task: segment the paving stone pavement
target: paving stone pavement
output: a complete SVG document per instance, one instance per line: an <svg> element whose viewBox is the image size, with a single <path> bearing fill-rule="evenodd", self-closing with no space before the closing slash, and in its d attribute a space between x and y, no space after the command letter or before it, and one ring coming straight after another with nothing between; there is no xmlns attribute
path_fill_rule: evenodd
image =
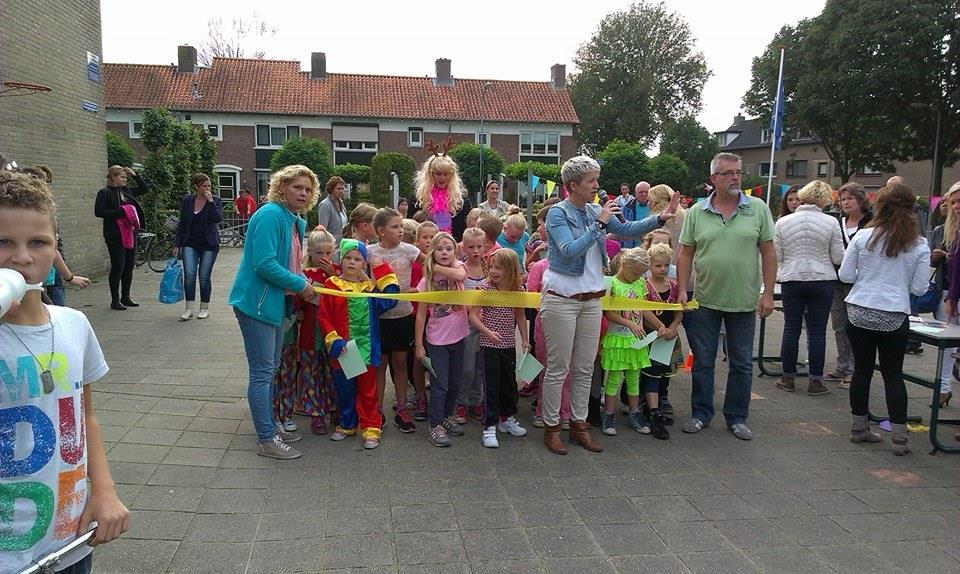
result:
<svg viewBox="0 0 960 574"><path fill-rule="evenodd" d="M95 387L95 403L120 496L131 510L131 530L121 539L95 550L97 573L253 573L257 572L428 573L853 572L958 572L960 568L959 456L929 455L926 435L912 434L913 455L894 458L887 443L860 447L847 441L848 407L845 390L817 398L776 390L771 378L756 377L750 421L755 437L752 442L737 441L719 422L696 435L684 435L675 424L668 442L632 433L620 416L618 437L600 437L606 451L595 455L574 446L565 458L547 453L536 428L525 438L503 437L498 451L482 448L476 421L446 450L430 446L423 428L407 436L388 426L380 449L365 452L356 438L339 443L305 433L301 460L277 461L258 457L246 400L246 365L236 321L225 301L240 251L225 249L214 271L214 299L209 320L177 323L182 307L155 303L160 275L138 269L133 293L143 306L123 312L110 311L104 280L83 291L68 290L68 302L88 314L112 369ZM689 412L689 375L683 373L670 389L680 423ZM911 412L928 414L929 391L908 384ZM933 374L930 349L922 356L907 356L907 369ZM782 316L771 319L767 353L775 355ZM873 411L884 412L880 382L875 377ZM530 399L521 399L521 423L531 423ZM717 387L723 388L725 368L721 364ZM942 433L951 442L955 428ZM835 354L830 342L828 367Z"/></svg>

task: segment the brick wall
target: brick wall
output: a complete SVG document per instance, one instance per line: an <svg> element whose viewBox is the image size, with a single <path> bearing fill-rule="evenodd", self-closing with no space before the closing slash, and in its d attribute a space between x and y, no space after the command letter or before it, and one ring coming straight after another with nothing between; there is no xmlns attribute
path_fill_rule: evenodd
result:
<svg viewBox="0 0 960 574"><path fill-rule="evenodd" d="M72 271L86 275L100 275L108 269L108 258L102 238L102 223L92 214L96 193L105 184L106 164L105 121L102 84L87 80L87 50L102 57L100 0L78 0L66 3L49 0L19 0L5 3L0 25L3 48L0 52L0 66L5 81L16 81L49 86L53 91L18 97L2 97L0 120L0 147L6 156L22 165L47 164L54 173L53 189L58 207L59 221L68 263ZM100 110L95 113L81 111L81 100L94 101Z"/></svg>
<svg viewBox="0 0 960 574"><path fill-rule="evenodd" d="M242 168L240 187L249 189L255 192L256 188L255 157L254 149L255 139L255 128L251 126L244 126L222 125L222 141L218 142L218 151L215 163L234 165Z"/></svg>

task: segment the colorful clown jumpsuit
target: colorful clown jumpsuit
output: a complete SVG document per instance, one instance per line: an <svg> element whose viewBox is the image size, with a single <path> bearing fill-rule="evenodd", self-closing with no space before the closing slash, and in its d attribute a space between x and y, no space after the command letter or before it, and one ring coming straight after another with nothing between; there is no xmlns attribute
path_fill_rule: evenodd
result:
<svg viewBox="0 0 960 574"><path fill-rule="evenodd" d="M337 430L346 435L354 435L359 424L363 438L380 437L381 421L377 403L376 370L381 358L379 326L379 315L396 306L397 300L371 297L343 297L325 294L321 297L317 318L328 350L349 340L354 340L368 368L366 372L353 379L346 379L337 359L331 358L337 406L340 414ZM398 279L388 264L384 262L372 270L373 281L352 282L339 277L328 278L323 287L339 291L365 293L374 292L399 293Z"/></svg>
<svg viewBox="0 0 960 574"><path fill-rule="evenodd" d="M326 417L334 403L334 389L332 373L323 340L324 333L320 329L317 318L318 305L298 298L295 301L295 308L303 313L299 331L299 340L300 364L297 390L298 412L311 417ZM323 286L329 277L319 268L306 268L302 272L313 285Z"/></svg>

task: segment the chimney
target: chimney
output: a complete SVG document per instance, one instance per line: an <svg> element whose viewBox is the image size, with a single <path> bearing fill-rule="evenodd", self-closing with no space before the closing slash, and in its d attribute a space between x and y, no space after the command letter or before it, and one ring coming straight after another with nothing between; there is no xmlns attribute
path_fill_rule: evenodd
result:
<svg viewBox="0 0 960 574"><path fill-rule="evenodd" d="M556 64L551 67L551 81L552 87L556 90L560 90L565 89L566 85L565 69L565 65L561 64Z"/></svg>
<svg viewBox="0 0 960 574"><path fill-rule="evenodd" d="M744 115L738 114L736 116L735 114L733 125L737 125L745 121Z"/></svg>
<svg viewBox="0 0 960 574"><path fill-rule="evenodd" d="M442 86L453 86L453 79L451 73L451 60L446 58L440 58L435 61L436 72L435 85Z"/></svg>
<svg viewBox="0 0 960 574"><path fill-rule="evenodd" d="M177 73L195 73L197 69L197 51L193 46L187 45L178 46L178 62Z"/></svg>
<svg viewBox="0 0 960 574"><path fill-rule="evenodd" d="M326 79L326 57L324 52L312 52L311 57L311 64L310 79Z"/></svg>

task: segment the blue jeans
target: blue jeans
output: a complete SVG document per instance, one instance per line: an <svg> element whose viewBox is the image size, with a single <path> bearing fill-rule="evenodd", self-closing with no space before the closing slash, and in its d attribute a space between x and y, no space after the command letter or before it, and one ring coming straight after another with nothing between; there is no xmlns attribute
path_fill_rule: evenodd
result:
<svg viewBox="0 0 960 574"><path fill-rule="evenodd" d="M184 274L184 293L186 301L196 301L196 283L199 274L199 279L201 302L209 303L212 289L211 276L214 264L218 255L218 251L207 250L184 246L181 250Z"/></svg>
<svg viewBox="0 0 960 574"><path fill-rule="evenodd" d="M58 306L65 306L65 289L62 281L57 283L45 286L46 293L50 298L52 304Z"/></svg>
<svg viewBox="0 0 960 574"><path fill-rule="evenodd" d="M274 375L279 365L283 339L282 327L272 325L253 318L234 308L243 339L249 372L248 392L247 396L255 429L260 442L271 441L276 433L276 422L273 411Z"/></svg>
<svg viewBox="0 0 960 574"><path fill-rule="evenodd" d="M725 325L729 372L723 409L727 426L745 422L748 414L752 385L752 349L756 324L756 315L755 311L743 312L726 312L703 307L689 313L691 329L687 333L694 357L692 373L692 393L691 398L692 416L708 425L715 413L713 404L714 392L715 366L721 323Z"/></svg>
<svg viewBox="0 0 960 574"><path fill-rule="evenodd" d="M92 571L92 559L93 553L91 552L84 558L68 567L61 570L56 570L57 574L90 574Z"/></svg>
<svg viewBox="0 0 960 574"><path fill-rule="evenodd" d="M801 329L806 315L809 361L809 371L811 379L822 379L825 359L826 329L834 296L836 281L790 281L782 283L781 287L784 315L784 323L781 353L784 375L795 376Z"/></svg>

